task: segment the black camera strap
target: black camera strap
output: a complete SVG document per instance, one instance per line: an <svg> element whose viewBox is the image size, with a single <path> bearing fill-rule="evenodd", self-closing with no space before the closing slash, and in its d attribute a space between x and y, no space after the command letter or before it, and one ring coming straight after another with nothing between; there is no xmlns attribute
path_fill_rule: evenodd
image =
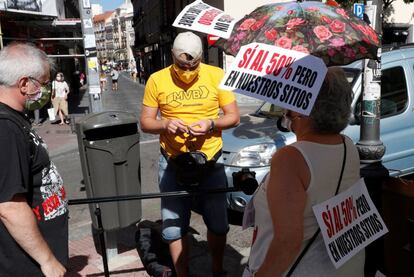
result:
<svg viewBox="0 0 414 277"><path fill-rule="evenodd" d="M171 158L164 148L160 147L160 152L167 161L168 162L169 162L174 159L172 158ZM212 158L212 159L207 162L217 162L217 161L220 157L222 154L222 149L220 149Z"/></svg>
<svg viewBox="0 0 414 277"><path fill-rule="evenodd" d="M298 257L288 272L286 276L287 277L291 276L298 265L312 244L316 239L320 232L320 228L317 229L317 230L311 238ZM341 135L344 148L344 152L342 166L337 186L335 193L335 197L338 194L344 170L346 160L346 156L347 150L345 140L343 136L342 137Z"/></svg>

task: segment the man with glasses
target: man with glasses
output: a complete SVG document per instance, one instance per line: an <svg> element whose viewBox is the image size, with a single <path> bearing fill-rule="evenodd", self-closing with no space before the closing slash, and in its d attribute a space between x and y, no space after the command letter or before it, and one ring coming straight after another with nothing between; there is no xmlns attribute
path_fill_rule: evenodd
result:
<svg viewBox="0 0 414 277"><path fill-rule="evenodd" d="M220 90L218 86L224 74L222 69L202 63L202 46L201 39L190 31L178 35L174 41L172 52L174 64L151 75L146 84L140 121L142 131L160 135L161 154L159 165L159 186L161 192L184 190L182 184L190 180L184 173L194 174L193 170L183 170L184 165L178 162L189 153L196 156L205 158L204 168L202 176L194 176L197 180L197 190L226 188L226 177L223 165L215 163L221 154L222 143L221 130L236 126L239 122L239 112L233 92ZM214 276L225 276L223 265L223 257L228 227L225 194L206 194L191 198L161 198L161 209L163 224L162 236L168 242L173 262L178 276L188 276L188 240L186 236L190 222L191 208L202 214L208 229L207 239L212 258L212 270ZM218 116L221 108L223 115Z"/></svg>
<svg viewBox="0 0 414 277"><path fill-rule="evenodd" d="M30 122L24 113L25 110L39 109L50 99L48 90L50 65L47 56L44 52L29 44L14 43L7 46L0 51L0 226L0 276L64 276L65 268L68 258L68 210L62 178L50 158L46 146L43 141L31 127Z"/></svg>

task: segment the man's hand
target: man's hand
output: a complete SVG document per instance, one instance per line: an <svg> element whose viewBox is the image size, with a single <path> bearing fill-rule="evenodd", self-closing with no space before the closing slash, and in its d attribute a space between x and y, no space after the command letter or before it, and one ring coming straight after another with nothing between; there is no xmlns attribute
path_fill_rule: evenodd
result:
<svg viewBox="0 0 414 277"><path fill-rule="evenodd" d="M59 262L56 258L52 257L51 261L46 262L42 265L41 266L42 273L47 277L62 277L65 275L66 271L65 267L60 263Z"/></svg>
<svg viewBox="0 0 414 277"><path fill-rule="evenodd" d="M210 131L211 125L211 120L207 119L208 120L202 120L192 123L189 127L189 131L191 135L196 136L201 136L205 135Z"/></svg>
<svg viewBox="0 0 414 277"><path fill-rule="evenodd" d="M182 120L178 119L171 119L166 122L165 129L168 134L178 134L187 133L189 132L188 127Z"/></svg>

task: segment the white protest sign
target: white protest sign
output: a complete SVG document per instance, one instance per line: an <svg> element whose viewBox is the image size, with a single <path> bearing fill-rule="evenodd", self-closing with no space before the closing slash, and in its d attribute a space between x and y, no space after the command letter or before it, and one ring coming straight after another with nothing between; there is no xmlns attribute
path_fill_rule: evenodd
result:
<svg viewBox="0 0 414 277"><path fill-rule="evenodd" d="M347 190L317 205L313 206L313 210L316 217L330 258L336 268L338 268L361 250L374 241L388 232L387 228L371 199L368 192L363 179L360 179L357 183Z"/></svg>
<svg viewBox="0 0 414 277"><path fill-rule="evenodd" d="M241 47L241 48L221 82L219 88L229 90L272 103L283 108L295 111L305 115L309 115L311 111L324 79L327 72L327 68L322 59L316 57L305 53L282 48L276 46L259 43L252 43Z"/></svg>
<svg viewBox="0 0 414 277"><path fill-rule="evenodd" d="M173 24L174 27L182 28L205 33L218 36L224 38L229 38L235 24L236 20L231 16L226 14L221 10L211 6L199 0L197 0L190 4L185 7L180 13L175 20Z"/></svg>

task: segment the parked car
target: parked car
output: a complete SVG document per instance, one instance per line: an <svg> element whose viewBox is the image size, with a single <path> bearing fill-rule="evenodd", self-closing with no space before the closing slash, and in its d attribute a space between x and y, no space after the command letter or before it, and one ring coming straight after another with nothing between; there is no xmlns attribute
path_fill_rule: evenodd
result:
<svg viewBox="0 0 414 277"><path fill-rule="evenodd" d="M391 176L401 176L410 174L414 172L414 46L405 46L398 49L393 49L382 54L381 116L380 125L380 138L387 149L382 160L383 164L389 171ZM281 108L269 103L263 103L255 113L247 115L241 117L241 122L238 127L224 131L223 136L224 142L222 160L226 167L226 172L230 186L233 184L232 173L240 170L240 167L247 167L256 172L256 178L259 184L269 170L269 164L273 153L283 146L293 143L296 139L294 133L284 133L278 130L276 124L277 120L281 115ZM362 80L361 67L361 60L350 65L343 67L355 94L352 106L353 111L350 123L343 133L350 137L354 142L358 142L360 135L359 115L360 109ZM241 212L251 197L241 192L232 192L227 194L228 209Z"/></svg>

